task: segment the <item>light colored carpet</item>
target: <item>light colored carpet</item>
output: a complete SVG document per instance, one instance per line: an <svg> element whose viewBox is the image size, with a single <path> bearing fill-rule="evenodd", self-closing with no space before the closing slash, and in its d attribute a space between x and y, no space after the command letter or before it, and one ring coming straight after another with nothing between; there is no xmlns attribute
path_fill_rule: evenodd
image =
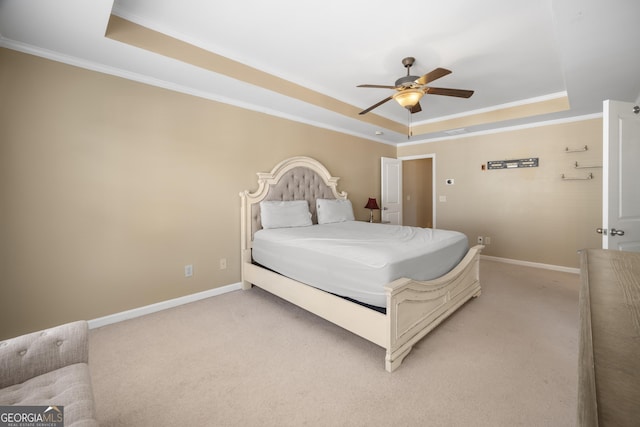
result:
<svg viewBox="0 0 640 427"><path fill-rule="evenodd" d="M308 426L574 426L576 419L579 275L482 260L481 267L482 296L469 302L415 346L398 370L390 374L384 370L385 350L259 289L234 292L90 331L90 363L99 422L104 426Z"/></svg>

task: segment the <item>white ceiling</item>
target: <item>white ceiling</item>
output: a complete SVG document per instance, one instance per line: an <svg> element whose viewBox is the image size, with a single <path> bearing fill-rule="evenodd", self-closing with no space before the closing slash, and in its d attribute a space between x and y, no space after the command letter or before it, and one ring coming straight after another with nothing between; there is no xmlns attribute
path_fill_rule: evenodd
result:
<svg viewBox="0 0 640 427"><path fill-rule="evenodd" d="M289 0L208 1L204 0L0 0L0 42L1 46L263 112L391 144L407 143L407 135L363 121L358 115L346 115L252 84L137 48L105 37L106 27L111 13L126 19L363 109L392 94L392 90L355 87L364 83L389 85L407 73L400 60L408 55L417 58L411 74L420 76L439 66L454 72L434 82L434 86L476 90L470 99L426 95L421 103L423 111L411 116L412 126L484 111L567 95L571 106L569 111L466 127L469 132L601 113L603 99L637 102L640 96L640 48L637 33L640 22L640 0L450 0L435 2L412 0L326 0L312 3ZM394 102L387 102L371 113L407 125L410 114ZM410 141L421 141L444 137L444 132L415 135Z"/></svg>

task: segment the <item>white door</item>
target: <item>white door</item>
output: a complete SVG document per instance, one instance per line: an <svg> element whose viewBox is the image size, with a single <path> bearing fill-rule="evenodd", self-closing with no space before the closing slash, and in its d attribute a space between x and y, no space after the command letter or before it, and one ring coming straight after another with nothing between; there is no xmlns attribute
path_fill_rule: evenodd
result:
<svg viewBox="0 0 640 427"><path fill-rule="evenodd" d="M401 225L402 223L402 161L397 159L382 157L381 160L381 221Z"/></svg>
<svg viewBox="0 0 640 427"><path fill-rule="evenodd" d="M630 103L606 100L603 107L603 228L597 230L603 234L603 248L608 249L640 252L640 107Z"/></svg>

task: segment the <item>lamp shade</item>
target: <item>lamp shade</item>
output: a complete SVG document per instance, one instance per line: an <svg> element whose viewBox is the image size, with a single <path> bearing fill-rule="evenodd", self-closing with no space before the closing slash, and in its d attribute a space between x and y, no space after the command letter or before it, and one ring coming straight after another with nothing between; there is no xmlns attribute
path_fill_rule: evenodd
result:
<svg viewBox="0 0 640 427"><path fill-rule="evenodd" d="M376 198L369 198L365 208L370 209L380 209L377 203L377 202Z"/></svg>
<svg viewBox="0 0 640 427"><path fill-rule="evenodd" d="M420 100L424 94L423 90L417 89L405 89L393 95L393 97L402 107L410 109L416 105Z"/></svg>

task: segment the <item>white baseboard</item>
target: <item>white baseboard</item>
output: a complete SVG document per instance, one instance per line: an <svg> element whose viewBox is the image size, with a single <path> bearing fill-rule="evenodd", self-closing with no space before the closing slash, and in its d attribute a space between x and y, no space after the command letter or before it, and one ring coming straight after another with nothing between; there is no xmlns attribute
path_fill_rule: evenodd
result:
<svg viewBox="0 0 640 427"><path fill-rule="evenodd" d="M510 259L485 255L481 255L481 259L484 259L493 261L506 263L520 265L530 267L552 270L576 274L580 274L580 268L575 268L562 266L558 266L549 264L539 263L517 260Z"/></svg>
<svg viewBox="0 0 640 427"><path fill-rule="evenodd" d="M97 328L126 320L131 319L178 306L189 303L241 289L241 283L237 283L228 285L193 294L188 295L137 308L90 320L88 322L89 329Z"/></svg>
<svg viewBox="0 0 640 427"><path fill-rule="evenodd" d="M189 303L241 289L243 284L239 283L228 285L189 295L117 313L94 319L88 321L89 328L92 329L100 327L149 314ZM512 264L576 274L580 273L579 269L575 268L510 259L485 255L481 255L481 259Z"/></svg>

